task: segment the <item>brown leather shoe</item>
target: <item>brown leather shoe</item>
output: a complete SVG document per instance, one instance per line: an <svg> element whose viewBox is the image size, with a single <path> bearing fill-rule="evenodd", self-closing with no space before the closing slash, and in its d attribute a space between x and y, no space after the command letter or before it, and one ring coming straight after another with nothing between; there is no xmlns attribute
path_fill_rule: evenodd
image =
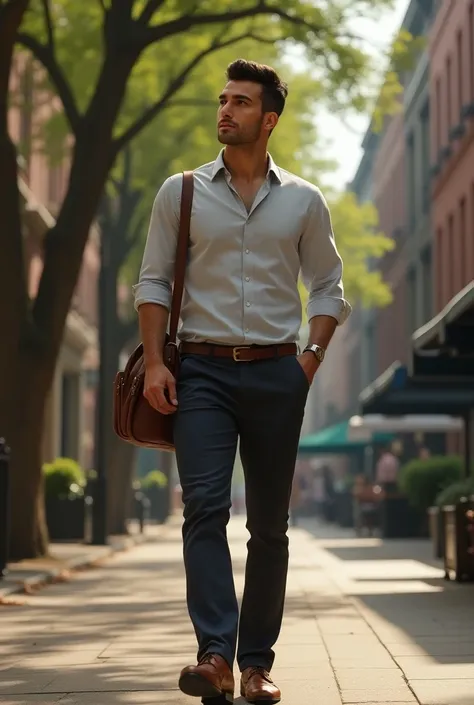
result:
<svg viewBox="0 0 474 705"><path fill-rule="evenodd" d="M181 671L179 682L179 687L182 692L191 696L205 698L211 698L223 695L228 703L233 703L234 697L234 679L232 671L224 658L219 655L210 653L204 655L199 661L197 666L188 666Z"/></svg>
<svg viewBox="0 0 474 705"><path fill-rule="evenodd" d="M249 667L242 672L241 677L241 695L250 703L278 703L281 699L281 691L273 682L268 671L260 667Z"/></svg>

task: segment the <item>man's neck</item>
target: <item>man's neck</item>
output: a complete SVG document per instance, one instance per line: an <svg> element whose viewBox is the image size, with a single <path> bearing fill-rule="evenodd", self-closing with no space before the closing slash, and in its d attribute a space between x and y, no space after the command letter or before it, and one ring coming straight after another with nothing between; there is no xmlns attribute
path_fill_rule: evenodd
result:
<svg viewBox="0 0 474 705"><path fill-rule="evenodd" d="M233 177L245 182L251 183L260 178L265 178L268 170L268 155L266 147L255 147L255 145L241 146L233 146L227 145L224 151L224 161L227 168Z"/></svg>

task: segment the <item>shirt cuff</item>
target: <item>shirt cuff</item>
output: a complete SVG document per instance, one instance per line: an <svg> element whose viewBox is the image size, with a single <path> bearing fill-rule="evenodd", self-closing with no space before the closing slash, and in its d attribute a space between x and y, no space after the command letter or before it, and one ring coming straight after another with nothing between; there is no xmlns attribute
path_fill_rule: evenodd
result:
<svg viewBox="0 0 474 705"><path fill-rule="evenodd" d="M308 300L307 313L308 320L319 315L325 315L330 316L336 319L339 326L343 324L348 318L352 310L351 304L344 299L332 297L322 297Z"/></svg>
<svg viewBox="0 0 474 705"><path fill-rule="evenodd" d="M135 310L138 310L139 306L145 303L152 303L160 305L170 310L171 304L172 292L171 285L166 282L162 282L157 280L147 280L138 283L131 288L134 294L134 304Z"/></svg>

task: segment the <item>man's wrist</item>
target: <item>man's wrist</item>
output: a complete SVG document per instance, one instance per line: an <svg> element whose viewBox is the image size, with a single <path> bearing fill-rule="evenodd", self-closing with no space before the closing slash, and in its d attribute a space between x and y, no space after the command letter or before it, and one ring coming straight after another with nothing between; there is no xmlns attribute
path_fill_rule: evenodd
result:
<svg viewBox="0 0 474 705"><path fill-rule="evenodd" d="M309 342L307 346L304 348L303 353L307 353L312 355L319 365L323 362L326 352L325 348L320 345L316 343Z"/></svg>
<svg viewBox="0 0 474 705"><path fill-rule="evenodd" d="M144 356L144 364L146 369L150 369L158 367L164 364L163 361L163 356L159 354L155 354L155 355L148 356Z"/></svg>

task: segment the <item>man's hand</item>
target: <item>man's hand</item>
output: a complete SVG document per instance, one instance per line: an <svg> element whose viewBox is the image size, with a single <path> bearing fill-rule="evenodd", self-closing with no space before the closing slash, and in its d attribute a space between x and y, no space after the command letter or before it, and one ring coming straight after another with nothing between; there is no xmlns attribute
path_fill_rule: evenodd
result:
<svg viewBox="0 0 474 705"><path fill-rule="evenodd" d="M176 390L176 381L172 374L163 363L157 363L152 366L147 367L145 373L144 396L152 407L163 414L172 414L176 412L178 404Z"/></svg>
<svg viewBox="0 0 474 705"><path fill-rule="evenodd" d="M320 364L315 355L310 350L296 357L303 370L308 380L309 385L311 386L315 375L318 369Z"/></svg>

